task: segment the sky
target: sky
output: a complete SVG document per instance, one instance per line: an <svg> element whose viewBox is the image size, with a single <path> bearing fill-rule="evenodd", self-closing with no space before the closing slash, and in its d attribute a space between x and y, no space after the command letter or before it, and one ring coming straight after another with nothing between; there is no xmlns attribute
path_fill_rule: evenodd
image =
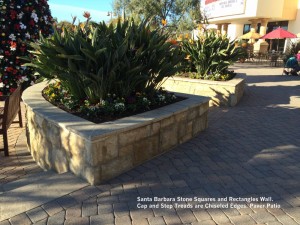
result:
<svg viewBox="0 0 300 225"><path fill-rule="evenodd" d="M113 0L48 0L48 3L51 11L52 17L57 18L59 22L60 21L66 20L68 21L72 21L72 16L77 16L77 22L80 21L85 21L86 19L82 16L84 11L86 11L90 12L93 21L99 22L100 21L107 21L111 19L110 15L109 17L107 12L111 12L113 9L112 4Z"/></svg>

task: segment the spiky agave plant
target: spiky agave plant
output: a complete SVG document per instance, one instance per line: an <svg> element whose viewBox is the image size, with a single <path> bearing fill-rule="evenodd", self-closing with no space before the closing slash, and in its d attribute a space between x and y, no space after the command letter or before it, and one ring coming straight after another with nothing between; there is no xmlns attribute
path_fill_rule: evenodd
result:
<svg viewBox="0 0 300 225"><path fill-rule="evenodd" d="M228 73L228 68L232 63L236 62L242 53L239 47L235 46L235 40L231 41L225 36L219 35L214 32L209 31L205 31L203 35L196 40L183 41L182 46L182 50L185 54L189 55L189 58L196 69L197 73L196 78L218 80L221 75Z"/></svg>
<svg viewBox="0 0 300 225"><path fill-rule="evenodd" d="M27 66L33 67L42 76L48 79L58 79L67 90L74 96L79 99L88 99L92 102L98 102L105 98L109 93L114 93L121 97L127 97L133 92L145 92L150 94L159 87L164 78L174 75L180 69L177 65L182 59L178 49L173 47L167 40L169 35L162 33L160 29L152 30L146 20L138 24L131 20L123 22L118 21L116 27L103 23L90 23L84 26L74 26L70 29L64 29L62 33L55 30L53 35L49 38L41 38L37 43L31 43L33 56Z"/></svg>

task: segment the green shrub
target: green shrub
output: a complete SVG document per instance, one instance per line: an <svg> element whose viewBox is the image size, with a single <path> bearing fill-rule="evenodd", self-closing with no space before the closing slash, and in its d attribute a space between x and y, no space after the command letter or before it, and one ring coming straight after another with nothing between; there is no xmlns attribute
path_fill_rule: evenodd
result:
<svg viewBox="0 0 300 225"><path fill-rule="evenodd" d="M230 41L226 36L222 36L217 34L214 32L205 31L203 36L196 40L182 41L182 50L188 57L191 63L191 71L194 67L198 73L193 74L193 78L205 79L216 80L224 80L232 78L232 71L228 71L228 67L235 62L240 58L242 53L241 48L236 46L234 41Z"/></svg>
<svg viewBox="0 0 300 225"><path fill-rule="evenodd" d="M162 33L160 29L150 30L149 24L145 21L137 24L132 20L123 23L119 21L116 26L108 25L103 22L99 23L88 23L74 26L70 29L63 29L63 33L54 29L54 34L49 38L42 38L36 43L30 43L34 50L31 54L35 55L27 65L33 67L42 76L48 79L58 79L63 87L73 96L77 99L86 100L93 104L101 102L110 94L114 94L120 98L126 98L137 92L153 95L160 86L164 78L174 75L181 67L176 66L182 58L179 54L179 49L173 46L167 40L169 35Z"/></svg>

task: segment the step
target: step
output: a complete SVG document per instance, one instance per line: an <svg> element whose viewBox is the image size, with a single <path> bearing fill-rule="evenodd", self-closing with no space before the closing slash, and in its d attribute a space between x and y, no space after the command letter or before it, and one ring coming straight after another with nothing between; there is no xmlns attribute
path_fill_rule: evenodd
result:
<svg viewBox="0 0 300 225"><path fill-rule="evenodd" d="M7 184L6 189L7 191L3 192L0 196L0 221L8 219L19 214L27 211L47 203L65 195L69 194L84 187L89 186L89 184L79 178L68 172L69 173L57 174L49 174L45 173L43 177L40 173L38 178L30 178L32 182L23 180L18 181Z"/></svg>
<svg viewBox="0 0 300 225"><path fill-rule="evenodd" d="M44 171L46 172L41 172L33 174L26 175L24 178L4 184L0 186L0 190L4 193L0 193L0 196L6 192L15 189L31 184L37 181L46 177L48 177L58 174L52 171Z"/></svg>

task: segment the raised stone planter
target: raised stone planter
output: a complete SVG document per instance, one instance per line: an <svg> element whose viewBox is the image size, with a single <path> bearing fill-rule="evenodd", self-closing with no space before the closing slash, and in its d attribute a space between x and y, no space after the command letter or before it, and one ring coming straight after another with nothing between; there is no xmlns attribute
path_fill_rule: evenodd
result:
<svg viewBox="0 0 300 225"><path fill-rule="evenodd" d="M85 179L92 184L96 184L114 177L148 160L169 150L179 144L189 140L207 127L208 102L209 98L189 95L183 95L188 99L158 109L133 116L124 118L111 122L96 124L70 114L54 106L48 102L42 97L41 92L46 83L39 83L25 90L22 97L26 107L28 147L33 157L40 166L46 170L53 169L60 173L71 171L75 174Z"/></svg>
<svg viewBox="0 0 300 225"><path fill-rule="evenodd" d="M171 77L166 80L163 85L165 89L170 91L190 94L210 97L211 99L209 104L218 106L222 105L229 106L235 106L241 99L243 95L245 83L243 78L237 77L231 80L227 81L215 81L194 79L175 77Z"/></svg>

